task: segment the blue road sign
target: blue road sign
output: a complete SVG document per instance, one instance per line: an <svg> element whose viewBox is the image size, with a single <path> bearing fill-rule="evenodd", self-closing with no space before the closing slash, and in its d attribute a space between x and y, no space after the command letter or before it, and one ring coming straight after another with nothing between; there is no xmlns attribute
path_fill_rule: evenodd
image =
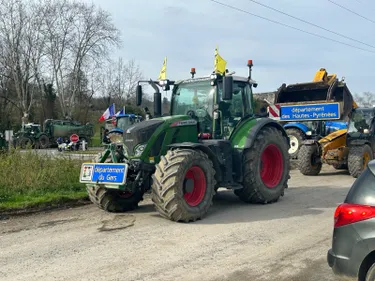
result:
<svg viewBox="0 0 375 281"><path fill-rule="evenodd" d="M321 120L340 119L340 108L339 103L329 103L327 104L315 104L299 105L285 106L281 106L280 111L280 121L296 121L317 120Z"/></svg>
<svg viewBox="0 0 375 281"><path fill-rule="evenodd" d="M128 168L127 164L121 163L85 163L81 165L80 182L83 183L91 183L106 184L121 185L125 184Z"/></svg>

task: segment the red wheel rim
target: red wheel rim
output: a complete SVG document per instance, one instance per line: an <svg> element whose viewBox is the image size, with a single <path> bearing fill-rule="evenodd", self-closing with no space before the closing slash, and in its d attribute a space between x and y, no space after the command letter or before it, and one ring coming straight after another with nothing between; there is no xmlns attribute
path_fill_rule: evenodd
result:
<svg viewBox="0 0 375 281"><path fill-rule="evenodd" d="M198 205L203 199L205 195L206 191L206 179L205 175L203 171L200 167L196 166L192 166L187 172L185 176L185 179L189 179L193 180L194 186L192 192L187 192L184 194L184 198L187 204L193 207Z"/></svg>
<svg viewBox="0 0 375 281"><path fill-rule="evenodd" d="M269 188L273 188L279 184L281 180L283 172L283 157L281 152L279 148L274 144L269 144L263 151L261 157L261 178L264 184Z"/></svg>

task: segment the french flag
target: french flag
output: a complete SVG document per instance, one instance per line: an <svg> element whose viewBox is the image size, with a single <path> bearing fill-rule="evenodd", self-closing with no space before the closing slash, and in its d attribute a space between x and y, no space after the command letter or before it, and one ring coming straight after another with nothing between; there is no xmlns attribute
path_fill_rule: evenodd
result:
<svg viewBox="0 0 375 281"><path fill-rule="evenodd" d="M106 120L115 115L115 104L112 104L112 105L108 107L101 117L99 118L99 122Z"/></svg>
<svg viewBox="0 0 375 281"><path fill-rule="evenodd" d="M116 116L120 115L125 114L125 111L123 107L119 112L116 113Z"/></svg>

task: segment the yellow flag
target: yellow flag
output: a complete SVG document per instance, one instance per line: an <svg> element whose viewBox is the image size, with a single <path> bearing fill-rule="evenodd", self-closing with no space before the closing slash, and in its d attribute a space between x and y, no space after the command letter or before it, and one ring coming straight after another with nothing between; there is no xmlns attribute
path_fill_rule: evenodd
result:
<svg viewBox="0 0 375 281"><path fill-rule="evenodd" d="M167 64L167 57L165 57L164 60L163 65L159 74L158 80L166 80Z"/></svg>
<svg viewBox="0 0 375 281"><path fill-rule="evenodd" d="M226 69L226 64L227 62L219 55L218 51L218 47L216 47L215 52L215 59L214 61L215 73L224 74Z"/></svg>

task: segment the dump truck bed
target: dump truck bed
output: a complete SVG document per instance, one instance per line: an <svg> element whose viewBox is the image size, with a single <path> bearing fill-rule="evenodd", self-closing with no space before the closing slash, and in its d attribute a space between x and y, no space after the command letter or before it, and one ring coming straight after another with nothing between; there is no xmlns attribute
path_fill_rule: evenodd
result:
<svg viewBox="0 0 375 281"><path fill-rule="evenodd" d="M350 113L355 103L353 97L345 83L344 83L337 80L331 84L322 81L316 82L300 83L287 85L283 84L275 94L274 100L274 104L269 106L268 110L270 118L288 122L298 121L321 120L344 120Z"/></svg>

